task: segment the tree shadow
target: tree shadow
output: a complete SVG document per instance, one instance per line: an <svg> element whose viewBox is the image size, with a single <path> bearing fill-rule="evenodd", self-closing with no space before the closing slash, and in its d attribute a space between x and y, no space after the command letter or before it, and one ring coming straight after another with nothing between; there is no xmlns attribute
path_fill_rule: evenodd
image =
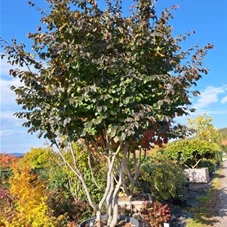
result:
<svg viewBox="0 0 227 227"><path fill-rule="evenodd" d="M214 173L213 176L215 178L224 178L225 176L225 175Z"/></svg>
<svg viewBox="0 0 227 227"><path fill-rule="evenodd" d="M194 209L192 220L193 220L197 223L201 224L202 226L205 225L215 226L220 220L222 218L226 216L227 216L227 195L226 191L227 189L224 187L220 189L209 188L207 195L196 198L199 202L199 206L191 209Z"/></svg>
<svg viewBox="0 0 227 227"><path fill-rule="evenodd" d="M215 187L210 186L206 191L207 192L202 193L196 197L194 202L194 206L185 205L184 207L179 207L178 205L178 211L176 207L175 213L176 219L171 222L171 227L187 227L189 223L193 223L195 225L207 227L208 226L217 226L217 225L223 217L227 217L227 187L223 187L219 189L213 188ZM220 175L221 176L220 178L226 177L224 175ZM193 226L192 224L189 226Z"/></svg>

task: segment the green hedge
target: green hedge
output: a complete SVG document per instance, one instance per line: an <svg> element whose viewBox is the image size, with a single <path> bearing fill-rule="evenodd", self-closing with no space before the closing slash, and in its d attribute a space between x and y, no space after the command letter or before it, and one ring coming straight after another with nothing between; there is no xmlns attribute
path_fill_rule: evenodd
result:
<svg viewBox="0 0 227 227"><path fill-rule="evenodd" d="M208 159L214 159L221 160L218 152L219 148L218 144L211 142L203 140L193 139L184 139L186 140L181 140L168 144L166 148L162 150L163 155L164 154L171 159L180 161L186 166L192 168L198 167L197 165L199 160Z"/></svg>

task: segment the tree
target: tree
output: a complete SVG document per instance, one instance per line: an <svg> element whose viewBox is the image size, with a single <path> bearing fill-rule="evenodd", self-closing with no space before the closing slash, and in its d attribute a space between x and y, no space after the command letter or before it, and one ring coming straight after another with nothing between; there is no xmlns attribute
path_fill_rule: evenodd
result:
<svg viewBox="0 0 227 227"><path fill-rule="evenodd" d="M51 163L50 162L51 158L54 156L54 152L49 148L31 148L29 152L26 152L22 159L20 159L20 165L26 167L24 166L28 166L32 169L42 169L50 167Z"/></svg>
<svg viewBox="0 0 227 227"><path fill-rule="evenodd" d="M193 119L188 118L188 120L189 128L195 133L196 137L202 140L205 140L214 142L219 143L219 133L217 129L216 130L214 126L212 123L213 120L212 117L208 116L207 114L203 114Z"/></svg>
<svg viewBox="0 0 227 227"><path fill-rule="evenodd" d="M227 140L227 128L221 128L223 129L219 129L220 135L221 133L221 137L223 140Z"/></svg>
<svg viewBox="0 0 227 227"><path fill-rule="evenodd" d="M97 0L48 0L50 10L41 11L42 15L41 22L44 26L38 28L37 32L29 33L28 37L34 42L32 47L33 51L27 52L24 44L18 44L14 39L11 45L2 41L9 63L27 67L27 70L20 69L10 70L10 74L21 79L24 85L11 88L16 92L18 104L22 105L23 111L16 113L17 118L28 119L24 124L30 133L39 132L39 136L43 136L51 141L52 145L56 145L61 156L65 163L81 181L90 204L96 213L97 220L100 221L102 208L105 203L108 217L108 225L115 226L118 212L117 196L126 174L131 174L127 170L129 157L138 150L146 152L152 143L161 144L168 141L168 138L182 136L184 127L174 124L173 120L175 116L181 116L190 113L190 96L199 94L192 89L203 73L207 73L207 69L202 66L202 61L208 50L212 48L211 43L201 49L197 46L181 52L181 42L187 38L191 33L177 37L173 37L169 21L172 17L171 10L166 9L158 19L155 10L155 6L152 0L136 0L127 17L122 10L122 1L106 1L105 9L97 4ZM107 165L105 190L102 198L97 205L92 200L85 180L79 168L73 145L78 139L86 149L88 155L99 154L99 158L104 158ZM73 162L69 163L63 153L66 148L70 150ZM135 166L139 168L140 164L135 157ZM135 180L139 175L135 173L130 179Z"/></svg>
<svg viewBox="0 0 227 227"><path fill-rule="evenodd" d="M217 143L199 139L184 139L186 140L181 140L173 142L167 145L167 146L163 151L164 154L171 158L171 159L180 161L186 166L190 168L195 168L198 166L202 159L215 159L215 154L217 154L219 150L219 147Z"/></svg>
<svg viewBox="0 0 227 227"><path fill-rule="evenodd" d="M5 154L7 153L4 153L0 154L0 189L3 188L3 189L8 187L8 180L10 176L12 171L11 172L11 167L19 161L21 159L18 157L13 156L15 155Z"/></svg>

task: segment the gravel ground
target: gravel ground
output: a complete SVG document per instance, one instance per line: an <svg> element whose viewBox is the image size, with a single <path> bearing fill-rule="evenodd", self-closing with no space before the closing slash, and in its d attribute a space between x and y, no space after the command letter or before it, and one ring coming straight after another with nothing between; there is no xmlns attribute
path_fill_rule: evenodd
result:
<svg viewBox="0 0 227 227"><path fill-rule="evenodd" d="M224 177L220 178L221 186L219 197L219 214L216 218L220 223L215 225L218 227L227 227L227 160L226 160L223 162L222 175Z"/></svg>

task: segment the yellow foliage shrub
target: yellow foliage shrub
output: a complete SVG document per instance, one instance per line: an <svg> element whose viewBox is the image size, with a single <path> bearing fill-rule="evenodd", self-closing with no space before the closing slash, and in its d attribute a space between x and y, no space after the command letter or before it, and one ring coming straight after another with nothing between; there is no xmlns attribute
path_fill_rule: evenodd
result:
<svg viewBox="0 0 227 227"><path fill-rule="evenodd" d="M47 203L46 205L47 198L45 195L45 183L40 181L37 175L31 172L29 168L18 169L15 165L13 168L13 175L10 180L10 193L13 198L14 204L14 208L11 212L10 217L0 220L8 227L52 227L57 226L54 224L57 219L51 216L51 212L48 208Z"/></svg>

